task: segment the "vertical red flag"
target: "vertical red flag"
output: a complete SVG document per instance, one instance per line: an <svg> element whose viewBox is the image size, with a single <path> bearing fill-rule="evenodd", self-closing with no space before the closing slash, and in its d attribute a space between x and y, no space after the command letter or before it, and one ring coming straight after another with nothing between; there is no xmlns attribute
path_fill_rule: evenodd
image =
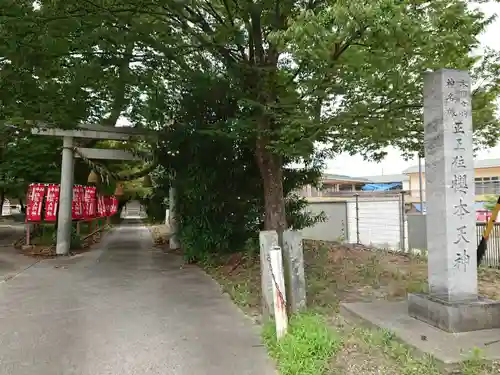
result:
<svg viewBox="0 0 500 375"><path fill-rule="evenodd" d="M28 222L29 220L31 203L31 197L33 193L34 189L33 184L28 185L28 189L26 195L26 205L25 209L26 209L25 221Z"/></svg>
<svg viewBox="0 0 500 375"><path fill-rule="evenodd" d="M118 199L114 196L112 196L111 199L111 203L110 216L111 216L115 215L118 211Z"/></svg>
<svg viewBox="0 0 500 375"><path fill-rule="evenodd" d="M106 210L104 196L102 195L98 195L97 202L97 213L98 217L102 217L106 215Z"/></svg>
<svg viewBox="0 0 500 375"><path fill-rule="evenodd" d="M30 184L28 191L27 197L26 218L27 221L36 222L41 221L42 217L42 209L43 201L45 193L45 184Z"/></svg>
<svg viewBox="0 0 500 375"><path fill-rule="evenodd" d="M60 190L60 186L56 184L50 184L47 189L47 193L45 205L45 209L44 220L47 221L56 221L58 211L58 207Z"/></svg>
<svg viewBox="0 0 500 375"><path fill-rule="evenodd" d="M109 217L110 215L111 217L111 197L109 196L105 196L104 199L105 212L105 216Z"/></svg>
<svg viewBox="0 0 500 375"><path fill-rule="evenodd" d="M101 196L101 202L102 212L102 216L107 216L107 197L105 196Z"/></svg>
<svg viewBox="0 0 500 375"><path fill-rule="evenodd" d="M79 185L74 185L73 188L72 210L72 219L75 220L79 220L83 218L84 214L83 201L84 195L84 191L83 186Z"/></svg>
<svg viewBox="0 0 500 375"><path fill-rule="evenodd" d="M84 218L87 219L91 219L95 217L96 215L96 187L90 186L85 186L84 189Z"/></svg>

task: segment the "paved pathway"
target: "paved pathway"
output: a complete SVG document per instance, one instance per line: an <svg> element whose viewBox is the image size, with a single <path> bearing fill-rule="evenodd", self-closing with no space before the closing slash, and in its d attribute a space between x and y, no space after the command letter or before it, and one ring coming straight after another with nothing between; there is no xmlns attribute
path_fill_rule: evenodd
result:
<svg viewBox="0 0 500 375"><path fill-rule="evenodd" d="M151 237L147 229L138 225L123 225L103 239L103 251L94 251L77 257L44 261L36 264L0 286L0 375L153 375L275 375L274 370L260 342L257 328L226 298L222 296L216 284L196 267L181 268L179 259L152 249Z"/></svg>
<svg viewBox="0 0 500 375"><path fill-rule="evenodd" d="M12 223L8 222L0 221L0 247L11 245L15 240L22 236L25 229L24 225L21 223Z"/></svg>
<svg viewBox="0 0 500 375"><path fill-rule="evenodd" d="M7 224L0 222L0 284L31 266L37 262L36 259L27 257L19 253L20 252L12 247L13 242L23 236L25 230L24 225L19 223Z"/></svg>

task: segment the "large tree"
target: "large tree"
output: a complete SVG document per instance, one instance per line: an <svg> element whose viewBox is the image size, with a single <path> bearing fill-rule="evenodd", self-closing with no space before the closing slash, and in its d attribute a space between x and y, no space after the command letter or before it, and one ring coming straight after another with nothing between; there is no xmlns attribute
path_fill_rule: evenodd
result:
<svg viewBox="0 0 500 375"><path fill-rule="evenodd" d="M200 66L216 66L234 81L243 99L241 103L242 111L233 126L254 141L254 151L263 182L266 212L265 228L282 230L286 227L283 187L283 162L285 157L293 156L306 158L312 153L314 141L331 142L335 151L361 152L369 156L380 156L379 150L390 143L399 146L405 151L420 151L422 146L422 71L444 67L472 70L476 83L474 98L475 133L491 144L498 127L493 105L499 80L492 72L498 71L498 56L493 54L486 59L472 58L469 53L478 46L478 36L491 21L478 11L470 10L465 1L396 1L392 0L364 1L247 1L239 2L222 0L181 2L156 0L139 10L167 32L181 34L176 43L179 48L196 47L201 53L196 50L181 61L201 61Z"/></svg>
<svg viewBox="0 0 500 375"><path fill-rule="evenodd" d="M390 144L409 152L422 150L422 71L444 67L472 70L475 81L473 106L476 133L479 143L493 144L498 127L493 104L498 88L498 56L493 52L485 58L472 58L470 52L479 45L478 36L491 21L463 0L403 0L343 1L321 0L296 1L288 0L239 1L229 0L157 0L143 1L91 0L82 2L42 0L40 10L29 10L29 3L20 2L25 12L23 28L35 27L42 31L45 58L59 48L56 73L66 78L57 86L63 91L77 88L78 72L87 72L95 81L85 84L86 90L78 90L78 103L86 102L86 114L101 120L119 112L162 127L169 119L168 96L176 81L188 79L193 71L212 72L224 75L239 98L239 109L228 133L236 132L253 144L253 153L261 175L265 202L265 228L281 230L286 227L283 175L285 159L307 160L313 152L315 142L329 142L335 152L359 152L371 157L380 156L380 149ZM9 28L10 33L25 42L25 37ZM10 48L13 58L20 55ZM145 113L146 107L151 116L137 115ZM33 73L26 73L29 82Z"/></svg>

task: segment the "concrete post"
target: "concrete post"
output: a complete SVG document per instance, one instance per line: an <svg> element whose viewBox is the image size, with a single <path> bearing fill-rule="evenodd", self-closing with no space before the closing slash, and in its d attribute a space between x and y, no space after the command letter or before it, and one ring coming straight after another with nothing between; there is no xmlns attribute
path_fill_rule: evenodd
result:
<svg viewBox="0 0 500 375"><path fill-rule="evenodd" d="M291 314L298 312L306 307L306 285L304 267L302 233L299 231L287 230L283 232L283 258L285 273L287 299L290 311Z"/></svg>
<svg viewBox="0 0 500 375"><path fill-rule="evenodd" d="M269 263L270 252L272 248L277 247L279 243L277 231L269 230L271 231L261 231L259 234L260 254L261 274L261 281L263 317L266 319L272 316L274 312L273 291L273 286L270 262Z"/></svg>
<svg viewBox="0 0 500 375"><path fill-rule="evenodd" d="M60 195L58 217L57 241L56 246L56 255L66 255L69 253L71 237L72 215L73 183L74 155L73 154L73 138L66 136L63 140L62 162L61 177Z"/></svg>
<svg viewBox="0 0 500 375"><path fill-rule="evenodd" d="M423 197L423 190L422 171L422 162L420 154L419 154L418 158L419 180L419 197L421 212L422 216L424 214Z"/></svg>
<svg viewBox="0 0 500 375"><path fill-rule="evenodd" d="M401 251L406 252L406 234L405 227L406 219L405 221L406 216L405 201L405 193L403 190L401 193L401 198L399 202L400 204L400 249Z"/></svg>
<svg viewBox="0 0 500 375"><path fill-rule="evenodd" d="M275 322L277 338L279 340L286 334L288 326L286 289L285 285L283 263L283 258L281 248L278 246L274 246L270 251L268 261L272 278L273 290L273 298Z"/></svg>
<svg viewBox="0 0 500 375"><path fill-rule="evenodd" d="M359 217L359 194L355 194L355 201L356 225L356 238L357 244L360 244L360 236Z"/></svg>
<svg viewBox="0 0 500 375"><path fill-rule="evenodd" d="M169 243L170 249L180 249L180 244L178 240L177 233L176 210L176 192L174 187L170 187L169 192L169 218L170 236Z"/></svg>

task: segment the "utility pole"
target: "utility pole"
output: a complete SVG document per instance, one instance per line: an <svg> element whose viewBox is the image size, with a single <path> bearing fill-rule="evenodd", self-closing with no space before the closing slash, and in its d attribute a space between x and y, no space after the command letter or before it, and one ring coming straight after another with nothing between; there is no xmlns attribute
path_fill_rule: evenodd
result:
<svg viewBox="0 0 500 375"><path fill-rule="evenodd" d="M423 191L422 180L423 182L422 175L422 160L420 152L418 155L418 159L419 179L419 194L420 200L421 214L425 213L424 212L423 199Z"/></svg>

